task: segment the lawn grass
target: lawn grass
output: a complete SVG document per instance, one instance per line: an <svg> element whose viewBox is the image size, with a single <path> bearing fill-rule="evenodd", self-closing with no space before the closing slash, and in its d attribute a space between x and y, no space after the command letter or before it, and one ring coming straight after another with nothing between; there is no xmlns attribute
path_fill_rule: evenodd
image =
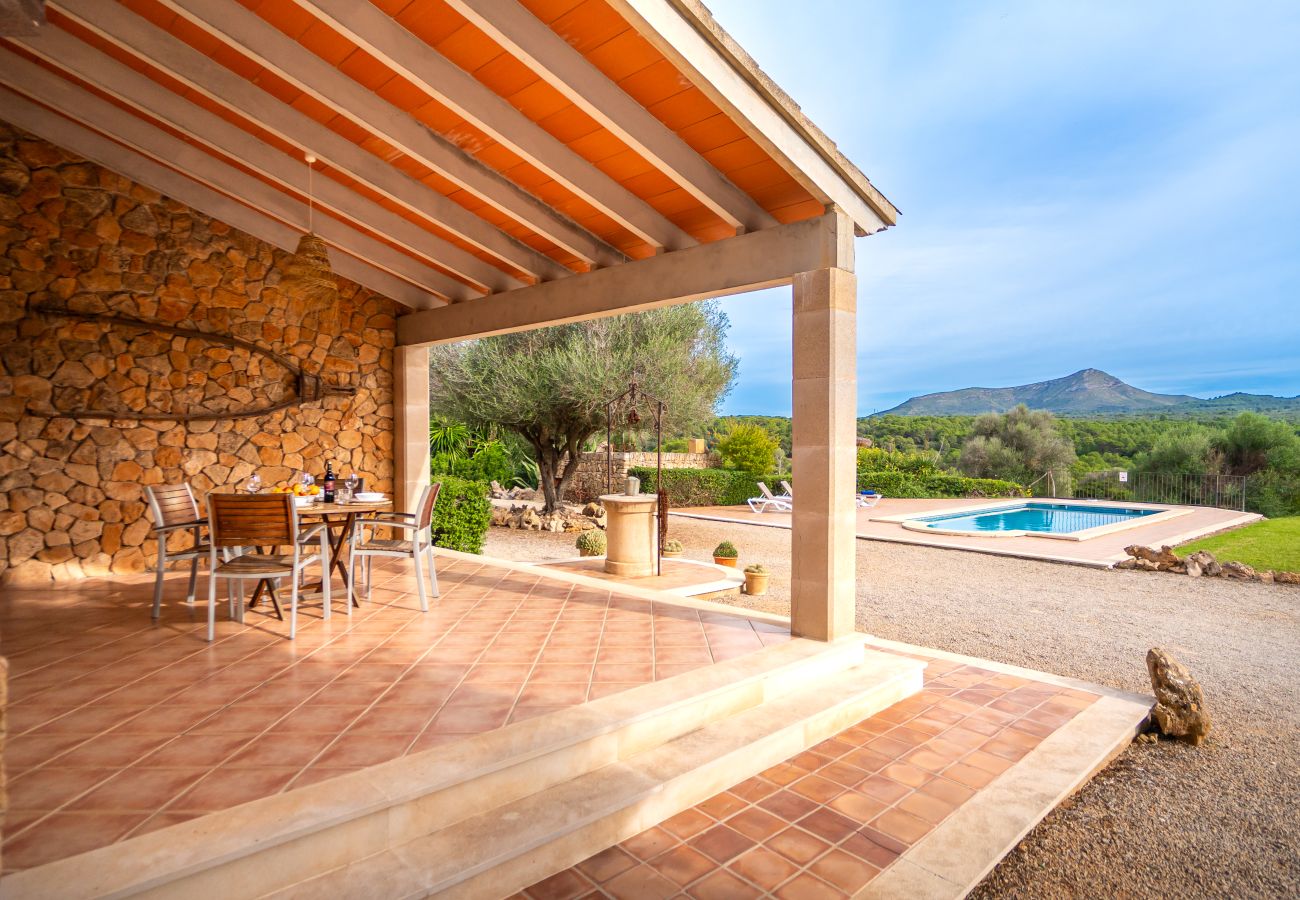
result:
<svg viewBox="0 0 1300 900"><path fill-rule="evenodd" d="M1178 551L1182 556L1197 550L1208 550L1219 560L1241 562L1260 570L1300 572L1300 517L1286 517L1263 521L1232 531L1179 546Z"/></svg>

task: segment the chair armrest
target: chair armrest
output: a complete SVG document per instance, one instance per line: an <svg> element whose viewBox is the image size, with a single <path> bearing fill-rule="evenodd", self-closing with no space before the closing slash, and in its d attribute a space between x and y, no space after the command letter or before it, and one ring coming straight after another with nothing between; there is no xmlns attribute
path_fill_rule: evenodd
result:
<svg viewBox="0 0 1300 900"><path fill-rule="evenodd" d="M299 544L303 544L309 541L316 539L320 532L326 528L325 523L319 523L309 527L299 535Z"/></svg>
<svg viewBox="0 0 1300 900"><path fill-rule="evenodd" d="M418 527L414 521L405 521L385 516L379 516L358 521L367 526L380 526L413 529Z"/></svg>
<svg viewBox="0 0 1300 900"><path fill-rule="evenodd" d="M195 521L159 526L155 526L151 531L156 534L161 533L166 533L178 530L205 527L209 524L207 519L200 519Z"/></svg>

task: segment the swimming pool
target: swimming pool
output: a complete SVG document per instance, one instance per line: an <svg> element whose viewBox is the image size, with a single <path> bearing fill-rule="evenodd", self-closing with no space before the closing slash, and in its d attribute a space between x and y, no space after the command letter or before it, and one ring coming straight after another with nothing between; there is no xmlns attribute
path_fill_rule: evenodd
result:
<svg viewBox="0 0 1300 900"><path fill-rule="evenodd" d="M1095 529L1112 529L1140 523L1144 519L1167 512L1163 509L1040 501L1024 501L1010 505L953 511L948 513L909 518L904 524L911 529L951 534L965 534L991 536L1015 536L1030 535L1050 537L1076 538Z"/></svg>

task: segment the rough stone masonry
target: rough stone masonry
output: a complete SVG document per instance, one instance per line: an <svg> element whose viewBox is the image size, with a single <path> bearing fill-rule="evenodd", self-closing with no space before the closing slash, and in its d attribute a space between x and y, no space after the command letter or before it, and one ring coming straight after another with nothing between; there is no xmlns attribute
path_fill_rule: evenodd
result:
<svg viewBox="0 0 1300 900"><path fill-rule="evenodd" d="M355 471L381 492L393 490L393 301L340 278L339 306L316 310L276 287L289 254L0 121L0 583L31 583L145 569L154 555L143 486L188 481L200 496L215 488L239 485L256 471L268 486L290 480L302 469L320 475L328 458L339 472ZM356 387L354 396L331 396L266 415L233 417L288 397L294 382L282 367L262 355L191 337L59 315L58 310L121 317L236 338L291 361L296 367L333 385ZM88 410L144 414L206 413L232 417L206 421L70 416Z"/></svg>

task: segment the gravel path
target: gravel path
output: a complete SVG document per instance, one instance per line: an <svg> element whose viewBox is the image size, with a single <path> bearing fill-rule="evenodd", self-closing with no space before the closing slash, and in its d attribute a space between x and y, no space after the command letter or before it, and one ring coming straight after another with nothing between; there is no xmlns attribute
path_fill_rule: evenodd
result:
<svg viewBox="0 0 1300 900"><path fill-rule="evenodd" d="M1150 692L1144 660L1148 647L1164 645L1201 680L1216 726L1203 747L1194 749L1172 741L1132 746L1072 798L1052 813L975 889L974 897L1157 897L1180 896L1282 897L1300 894L1300 588L1133 572L1108 571L879 542L858 541L858 628L879 636L1047 671L1133 691ZM674 518L671 535L683 541L689 558L707 559L712 546L724 538L737 543L742 563L763 562L773 573L770 595L743 599L740 604L786 614L789 594L789 532L781 529ZM492 529L485 553L525 561L574 556L573 537Z"/></svg>

